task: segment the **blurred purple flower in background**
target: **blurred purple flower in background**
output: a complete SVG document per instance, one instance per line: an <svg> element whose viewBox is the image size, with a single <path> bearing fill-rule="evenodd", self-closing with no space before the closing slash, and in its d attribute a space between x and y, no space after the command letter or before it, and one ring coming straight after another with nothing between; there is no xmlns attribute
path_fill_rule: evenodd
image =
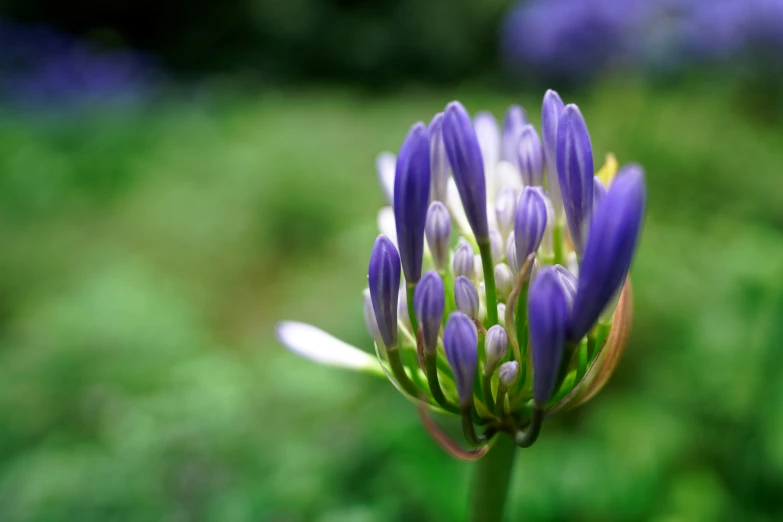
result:
<svg viewBox="0 0 783 522"><path fill-rule="evenodd" d="M575 79L590 77L608 69L620 68L651 72L677 70L685 65L735 60L761 50L783 51L783 0L531 0L521 2L511 10L502 29L502 51L507 64L514 70L535 70L537 74Z"/></svg>
<svg viewBox="0 0 783 522"><path fill-rule="evenodd" d="M17 107L44 109L79 108L135 105L149 98L160 85L161 73L150 57L136 51L124 49L105 50L48 27L27 25L0 19L0 103Z"/></svg>

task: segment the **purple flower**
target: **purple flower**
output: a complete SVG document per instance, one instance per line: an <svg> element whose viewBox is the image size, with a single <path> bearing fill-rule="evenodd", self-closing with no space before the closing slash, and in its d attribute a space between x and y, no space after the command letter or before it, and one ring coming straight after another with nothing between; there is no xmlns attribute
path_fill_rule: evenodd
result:
<svg viewBox="0 0 783 522"><path fill-rule="evenodd" d="M569 338L575 341L579 340L588 332L612 298L621 288L629 269L640 231L644 212L646 195L643 170L637 165L628 165L619 172L597 210L592 222L587 247L581 263L577 289L569 329Z"/></svg>
<svg viewBox="0 0 783 522"><path fill-rule="evenodd" d="M533 370L533 394L535 403L542 408L553 394L565 346L568 315L567 302L562 284L555 268L549 267L541 271L531 285L528 296L528 314Z"/></svg>
<svg viewBox="0 0 783 522"><path fill-rule="evenodd" d="M475 272L475 263L474 252L470 244L466 242L461 242L457 247L454 253L452 264L452 269L455 276L465 276L470 279L474 278Z"/></svg>
<svg viewBox="0 0 783 522"><path fill-rule="evenodd" d="M424 231L430 192L430 147L427 129L420 121L412 126L401 148L397 159L394 188L394 209L397 237L402 265L406 280L410 283L416 283L421 276L424 239Z"/></svg>
<svg viewBox="0 0 783 522"><path fill-rule="evenodd" d="M520 132L518 150L518 164L522 178L526 186L541 186L543 182L544 166L544 155L541 141L534 127L528 124L524 126Z"/></svg>
<svg viewBox="0 0 783 522"><path fill-rule="evenodd" d="M545 94L542 106L542 135L544 156L547 174L549 196L556 212L561 216L562 202L561 193L557 173L556 161L557 139L557 132L559 120L564 108L564 105L558 93L552 90L548 90Z"/></svg>
<svg viewBox="0 0 783 522"><path fill-rule="evenodd" d="M435 353L437 345L438 336L445 309L445 294L443 282L438 273L434 271L429 271L423 275L416 288L414 296L414 309L421 329L424 348L430 354Z"/></svg>
<svg viewBox="0 0 783 522"><path fill-rule="evenodd" d="M518 202L514 232L516 261L521 267L529 255L537 251L541 243L546 228L547 218L547 205L540 191L533 187L525 187Z"/></svg>
<svg viewBox="0 0 783 522"><path fill-rule="evenodd" d="M556 158L558 178L567 221L576 253L581 254L584 250L584 240L592 209L594 168L591 142L587 127L581 113L576 105L570 104L564 108L558 124Z"/></svg>
<svg viewBox="0 0 783 522"><path fill-rule="evenodd" d="M455 305L459 311L472 318L476 318L478 315L480 304L479 296L476 286L471 280L461 274L455 279L454 293Z"/></svg>
<svg viewBox="0 0 783 522"><path fill-rule="evenodd" d="M438 270L444 270L448 262L449 254L449 246L451 231L451 222L449 213L444 204L439 201L433 201L430 205L427 213L425 225L425 234L428 245L432 254L434 264Z"/></svg>
<svg viewBox="0 0 783 522"><path fill-rule="evenodd" d="M592 211L594 214L604 196L606 195L607 191L605 186L602 181L598 177L594 177L593 180L593 209Z"/></svg>
<svg viewBox="0 0 783 522"><path fill-rule="evenodd" d="M446 151L460 197L469 223L477 240L481 242L488 240L488 226L486 202L486 184L483 157L475 130L472 125L468 114L463 105L456 101L451 103L446 107L443 125L443 133Z"/></svg>
<svg viewBox="0 0 783 522"><path fill-rule="evenodd" d="M397 345L397 307L401 275L400 258L392 242L386 237L382 235L376 239L371 255L368 272L369 288L377 325L380 335L386 347L393 347Z"/></svg>
<svg viewBox="0 0 783 522"><path fill-rule="evenodd" d="M478 339L476 327L471 319L461 312L454 312L450 315L444 330L444 346L448 362L453 372L460 403L463 407L473 405L473 391L478 361Z"/></svg>

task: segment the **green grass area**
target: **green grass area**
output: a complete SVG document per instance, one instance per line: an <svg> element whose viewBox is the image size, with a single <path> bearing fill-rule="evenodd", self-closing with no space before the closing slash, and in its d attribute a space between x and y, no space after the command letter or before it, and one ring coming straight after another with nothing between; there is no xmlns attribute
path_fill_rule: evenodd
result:
<svg viewBox="0 0 783 522"><path fill-rule="evenodd" d="M319 367L287 353L274 341L274 322L287 317L311 322L359 346L371 346L361 317L361 296L381 193L375 180L374 159L379 150L396 149L412 122L429 117L458 94L472 111L487 107L500 115L509 102L522 102L537 122L540 97L515 99L484 92L422 93L379 99L332 91L224 101L172 102L131 113L33 119L4 114L0 125L0 399L0 521L337 521L456 520L464 513L470 465L451 460L423 433L414 410L387 382ZM761 123L722 92L659 92L633 85L612 85L576 97L590 127L597 156L610 151L646 166L649 188L648 219L634 268L635 328L623 362L606 390L587 406L548 422L537 446L520 454L510 499L512 520L777 520L783 510L783 357L780 345L783 306L783 129Z"/></svg>

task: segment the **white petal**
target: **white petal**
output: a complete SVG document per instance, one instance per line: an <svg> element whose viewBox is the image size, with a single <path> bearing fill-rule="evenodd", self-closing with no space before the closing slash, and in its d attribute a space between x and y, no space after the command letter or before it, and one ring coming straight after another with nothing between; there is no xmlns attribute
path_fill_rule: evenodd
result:
<svg viewBox="0 0 783 522"><path fill-rule="evenodd" d="M378 373L380 369L377 359L362 350L350 345L311 325L299 322L283 321L278 324L276 329L278 338L284 346L298 355L316 362L326 365L358 370L369 370Z"/></svg>
<svg viewBox="0 0 783 522"><path fill-rule="evenodd" d="M452 219L460 233L467 237L474 238L469 224L453 177L450 177L448 181L447 192L447 199L446 204Z"/></svg>
<svg viewBox="0 0 783 522"><path fill-rule="evenodd" d="M396 232L396 223L393 210L391 206L385 206L379 210L377 218L377 223L380 233L386 236L394 243L395 247L398 247Z"/></svg>
<svg viewBox="0 0 783 522"><path fill-rule="evenodd" d="M393 197L394 183L396 164L396 155L390 152L381 152L376 159L376 168L380 183L389 203L393 204Z"/></svg>
<svg viewBox="0 0 783 522"><path fill-rule="evenodd" d="M505 161L501 161L496 166L494 170L495 183L494 185L498 192L504 188L510 187L517 190L520 194L523 187L522 178L517 168L509 162Z"/></svg>
<svg viewBox="0 0 783 522"><path fill-rule="evenodd" d="M566 267L578 280L579 274L579 264L577 256L575 252L572 251L567 254L566 261Z"/></svg>
<svg viewBox="0 0 783 522"><path fill-rule="evenodd" d="M478 112L474 120L474 127L482 154L485 166L492 166L496 164L499 159L501 138L500 131L497 121L491 113L487 112Z"/></svg>

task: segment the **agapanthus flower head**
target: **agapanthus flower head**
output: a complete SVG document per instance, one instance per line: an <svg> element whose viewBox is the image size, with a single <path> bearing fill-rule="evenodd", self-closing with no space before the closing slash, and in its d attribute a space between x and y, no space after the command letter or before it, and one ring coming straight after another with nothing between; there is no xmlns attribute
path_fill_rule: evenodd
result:
<svg viewBox="0 0 783 522"><path fill-rule="evenodd" d="M630 302L625 283L642 224L645 202L644 178L640 167L631 164L619 170L612 155L596 175L592 163L592 149L582 115L574 105L565 106L554 91L547 92L543 106L542 138L524 167L518 153L538 134L519 108L511 108L504 119L501 137L494 118L483 112L472 119L466 108L455 101L425 129L421 123L413 126L397 157L393 183L394 220L387 206L378 215L384 231L372 247L363 309L366 325L375 345L378 365L367 365L368 355L301 323L286 323L277 331L282 341L300 356L388 377L406 397L429 410L461 416L465 443L481 447L499 432L509 433L520 446L527 447L537 439L545 416L580 404L595 395L615 367L627 338ZM383 184L388 185L390 154L384 157ZM507 162L506 150L515 150L516 160ZM446 181L433 182L436 170ZM562 187L563 202L554 194ZM443 157L435 159L439 146Z"/></svg>

